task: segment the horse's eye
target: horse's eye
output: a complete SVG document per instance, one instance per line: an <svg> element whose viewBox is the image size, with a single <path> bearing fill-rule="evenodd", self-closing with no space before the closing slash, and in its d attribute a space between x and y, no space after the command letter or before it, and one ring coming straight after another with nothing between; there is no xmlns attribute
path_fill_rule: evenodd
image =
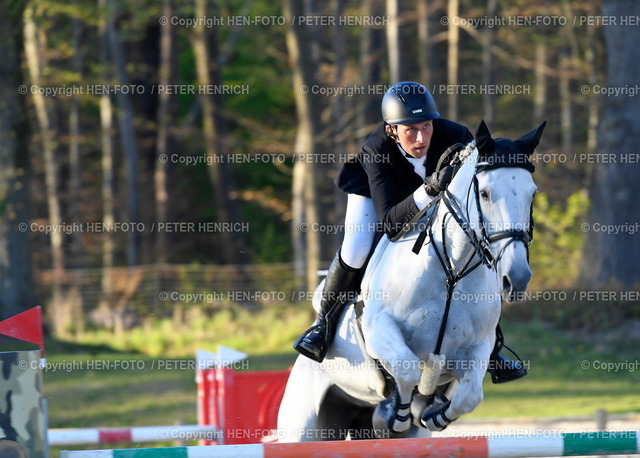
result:
<svg viewBox="0 0 640 458"><path fill-rule="evenodd" d="M489 200L489 193L485 190L480 190L479 195L480 193L480 197L484 200Z"/></svg>

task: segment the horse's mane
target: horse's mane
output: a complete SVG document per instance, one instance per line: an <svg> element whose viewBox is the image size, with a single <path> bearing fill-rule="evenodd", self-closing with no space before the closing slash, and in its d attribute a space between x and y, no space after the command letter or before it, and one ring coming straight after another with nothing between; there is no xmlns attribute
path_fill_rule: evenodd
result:
<svg viewBox="0 0 640 458"><path fill-rule="evenodd" d="M475 139L473 139L461 150L460 151L458 156L460 161L464 162L465 160L471 156L476 148L475 143L476 143Z"/></svg>
<svg viewBox="0 0 640 458"><path fill-rule="evenodd" d="M475 166L478 161L478 152L475 139L473 139L462 148L458 153L455 161L459 162L460 166L455 173L454 179L452 181L452 185L456 178L460 179L459 175L463 175L465 180L470 182L471 176L475 171ZM448 188L451 189L451 184ZM460 195L461 199L464 196Z"/></svg>

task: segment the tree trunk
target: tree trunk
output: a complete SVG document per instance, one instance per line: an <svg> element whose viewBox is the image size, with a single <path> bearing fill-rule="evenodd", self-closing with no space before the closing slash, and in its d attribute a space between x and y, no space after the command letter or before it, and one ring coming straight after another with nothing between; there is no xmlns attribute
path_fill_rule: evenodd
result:
<svg viewBox="0 0 640 458"><path fill-rule="evenodd" d="M386 32L388 55L390 83L394 84L401 81L401 60L402 54L400 46L399 2L399 0L386 0L386 13L389 23L386 28Z"/></svg>
<svg viewBox="0 0 640 458"><path fill-rule="evenodd" d="M581 275L582 284L593 289L614 285L628 288L637 288L640 284L640 239L638 235L640 216L640 183L638 179L637 164L629 166L629 158L637 159L637 140L640 136L640 106L636 97L622 95L615 97L602 97L602 115L598 133L598 151L604 154L612 154L615 160L608 160L596 165L595 181L591 189L591 208L586 234ZM636 86L640 68L640 60L638 54L638 43L640 39L640 27L608 26L603 28L606 51L606 87L624 88ZM605 17L640 17L640 3L633 0L603 0L602 13Z"/></svg>
<svg viewBox="0 0 640 458"><path fill-rule="evenodd" d="M134 113L129 93L118 91L116 98L118 109L119 133L121 143L125 158L125 169L127 196L127 217L129 223L139 223L138 192L138 150L136 142L136 135L134 125ZM124 86L129 85L129 78L127 74L123 43L118 34L116 24L118 13L116 4L107 4L107 10L114 8L108 12L108 16L106 28L111 56L115 65L117 83ZM127 247L127 265L131 267L139 264L139 234L137 230L126 231Z"/></svg>
<svg viewBox="0 0 640 458"><path fill-rule="evenodd" d="M543 27L538 29L537 33L533 36L536 41L535 44L534 79L534 94L533 98L534 106L534 116L535 122L540 123L545 120L548 100L548 79L550 72L548 66L548 56L549 32L547 28ZM550 6L548 0L542 0L538 6L542 12L549 11Z"/></svg>
<svg viewBox="0 0 640 458"><path fill-rule="evenodd" d="M319 220L318 215L317 188L313 157L315 152L319 151L319 137L320 131L319 104L316 98L309 90L304 92L303 88L311 88L315 83L315 62L307 58L310 54L310 43L305 26L295 24L294 17L305 15L302 3L297 0L284 0L284 14L288 23L293 25L287 31L286 42L293 73L293 87L296 104L298 123L295 150L296 154L311 156L310 160L297 161L294 166L293 199L292 203L294 248L301 249L303 243L305 251L296 253L296 261L305 265L306 278L305 282L308 290L314 288L318 280L317 275L320 251L319 233L312 228Z"/></svg>
<svg viewBox="0 0 640 458"><path fill-rule="evenodd" d="M427 0L417 0L417 15L418 37L419 48L418 51L418 57L421 81L422 84L429 86L433 84L432 77L431 78L432 73L430 64L431 50L429 23L429 6Z"/></svg>
<svg viewBox="0 0 640 458"><path fill-rule="evenodd" d="M449 0L448 5L448 17L449 21L448 28L448 84L450 88L456 88L458 84L459 44L459 29L454 20L459 14L459 0ZM458 95L456 90L450 90L448 96L448 118L455 121L458 119Z"/></svg>
<svg viewBox="0 0 640 458"><path fill-rule="evenodd" d="M230 153L224 134L226 130L222 114L223 97L218 92L213 95L201 93L200 98L202 108L203 126L207 156L211 158L208 170L213 189L215 206L218 221L232 223L239 222L237 203L231 200L236 193L236 189L231 168L227 161L219 160L217 156L223 156ZM197 76L200 87L220 87L220 76L217 61L217 41L216 30L203 27L195 27L192 36L192 45L195 57ZM223 231L219 233L223 262L230 264L246 264L249 259L242 232ZM212 14L211 7L206 0L196 0L196 10L195 17L204 17Z"/></svg>
<svg viewBox="0 0 640 458"><path fill-rule="evenodd" d="M71 222L80 222L81 214L79 198L82 185L81 180L81 162L80 139L81 134L80 115L80 102L77 96L72 96L70 100L69 115L69 166L70 170L69 191L69 195L75 197L68 200L68 212ZM73 18L73 42L74 52L72 60L72 67L78 81L82 81L82 59L83 57L81 47L82 23L79 19ZM81 266L82 262L82 234L78 231L73 231L69 236L70 243L68 261L68 267L77 268Z"/></svg>
<svg viewBox="0 0 640 458"><path fill-rule="evenodd" d="M62 222L58 178L58 171L54 139L55 135L51 124L46 97L37 90L32 96L41 135L45 181L47 205L49 217L48 223L53 227L60 227ZM55 332L64 332L72 321L71 316L65 310L62 281L64 276L65 264L63 242L63 231L51 231L50 237L53 277L51 307L49 313ZM40 55L37 38L37 30L34 18L33 5L28 5L25 11L24 22L25 52L32 84L42 86Z"/></svg>
<svg viewBox="0 0 640 458"><path fill-rule="evenodd" d="M307 258L306 256L307 236L306 232L301 230L307 223L305 204L305 187L307 184L306 175L309 167L297 160L293 167L292 180L292 240L294 273L299 283L298 288L305 289L307 282ZM296 142L294 148L294 155L302 154L299 149L298 141L296 136Z"/></svg>
<svg viewBox="0 0 640 458"><path fill-rule="evenodd" d="M168 159L173 152L173 137L171 133L171 127L175 122L175 97L162 90L159 95L157 122L156 160L154 173L156 217L158 222L168 221L168 196L167 181ZM176 65L175 40L175 27L168 25L161 28L160 43L160 49L159 86L173 85ZM160 231L156 234L155 249L157 262L164 265L168 260L167 232ZM172 17L174 13L173 0L164 0L163 7L163 17Z"/></svg>
<svg viewBox="0 0 640 458"><path fill-rule="evenodd" d="M570 87L572 67L570 63L570 58L567 47L561 46L559 53L559 67L560 71L559 76L559 84L561 111L562 150L565 154L569 155L573 149L573 133L572 129L573 125L572 96Z"/></svg>
<svg viewBox="0 0 640 458"><path fill-rule="evenodd" d="M0 320L8 318L37 305L32 277L29 227L30 221L29 213L30 205L29 195L31 174L31 168L29 148L31 134L26 106L26 98L24 94L28 88L24 83L21 65L23 54L23 2L18 2L0 15L0 28L3 32L3 38L0 42L0 72L3 76L0 81L0 159L2 170L0 177Z"/></svg>
<svg viewBox="0 0 640 458"><path fill-rule="evenodd" d="M45 183L47 194L47 205L49 213L49 223L53 226L60 226L62 219L60 205L58 178L54 139L55 135L52 131L46 97L38 91L33 94L33 101L39 126L42 141L43 159L45 171ZM28 6L25 12L24 20L25 26L25 52L28 64L31 82L37 86L41 86L40 53L38 47L36 25L33 18L34 14L32 6ZM52 266L57 275L62 273L64 269L64 259L62 231L53 231L50 237L52 252Z"/></svg>
<svg viewBox="0 0 640 458"><path fill-rule="evenodd" d="M587 27L586 31L587 39L585 54L585 58L587 69L587 74L590 87L594 87L598 82L598 74L596 64L596 51L597 43L595 27ZM599 101L597 97L591 96L588 100L588 126L587 149L591 154L596 150L597 142L597 134L600 112ZM594 4L590 3L588 14L594 17L598 15L597 8Z"/></svg>
<svg viewBox="0 0 640 458"><path fill-rule="evenodd" d="M562 27L561 35L564 40L564 44L560 48L560 87L562 139L564 153L569 154L573 149L573 127L574 119L571 87L570 86L576 70L579 66L580 58L579 47L577 38L574 32L575 27ZM562 0L561 6L564 17L566 17L571 24L574 20L574 15L568 0Z"/></svg>
<svg viewBox="0 0 640 458"><path fill-rule="evenodd" d="M546 74L547 60L547 56L546 41L544 36L539 36L536 45L535 72L534 108L534 117L537 123L542 122L545 115L547 99L547 78Z"/></svg>
<svg viewBox="0 0 640 458"><path fill-rule="evenodd" d="M359 107L358 120L358 132L357 139L360 145L366 137L372 130L374 125L381 122L380 102L382 97L373 90L374 86L382 83L381 73L382 69L382 31L375 28L366 27L361 31L360 52L360 66L361 82L365 89L364 94L358 99L362 101ZM380 0L365 0L362 4L362 17L383 16L384 10Z"/></svg>
<svg viewBox="0 0 640 458"><path fill-rule="evenodd" d="M113 227L115 221L114 208L115 183L114 179L113 110L111 99L108 93L103 93L100 97L100 129L101 163L102 180L101 187L102 213L102 222L105 227ZM101 233L102 250L102 266L100 303L98 309L109 308L113 292L112 269L114 265L114 233L108 230ZM110 80L108 69L110 65L107 30L108 12L106 8L106 0L100 0L99 7L101 17L98 24L100 47L100 73L101 81L105 82Z"/></svg>
<svg viewBox="0 0 640 458"><path fill-rule="evenodd" d="M68 217L71 223L81 222L81 203L80 199L82 187L81 176L81 155L80 142L81 134L80 111L80 102L77 96L71 96L69 111L69 195L73 197L68 200ZM69 314L72 318L73 330L77 333L83 333L85 320L84 314L83 297L81 293L81 280L79 276L72 274L68 285L68 289L65 293L65 303ZM67 254L66 268L76 269L83 266L83 258L82 235L80 231L72 231L69 235L69 246ZM72 22L73 32L73 42L74 52L72 60L72 67L78 81L82 81L82 62L83 56L81 36L82 32L82 22L75 17Z"/></svg>
<svg viewBox="0 0 640 458"><path fill-rule="evenodd" d="M491 27L486 27L483 32L483 69L484 79L483 83L486 88L491 88L495 83L493 63L493 51L495 32L495 28ZM489 90L483 95L484 120L489 126L494 125L496 106L496 100L495 91ZM496 0L487 0L487 17L491 18L496 16Z"/></svg>
<svg viewBox="0 0 640 458"><path fill-rule="evenodd" d="M353 116L345 114L346 105L343 94L339 94L332 98L332 122L331 129L333 133L333 151L339 155L347 152L347 139L354 130ZM332 47L334 58L334 87L344 86L344 76L347 60L347 42L343 27L333 27L332 32ZM342 224L346 210L346 199L343 191L336 187L330 177L332 173L326 173L323 183L319 183L323 189L320 194L332 197L329 204L333 204L333 211L328 213L330 217L327 222L331 224ZM342 242L341 234L330 234L328 238L327 249L323 250L322 258L331 259ZM334 17L342 17L344 13L344 6L342 0L332 0L332 13ZM325 165L325 171L329 172L332 168L336 173L341 165L336 161Z"/></svg>

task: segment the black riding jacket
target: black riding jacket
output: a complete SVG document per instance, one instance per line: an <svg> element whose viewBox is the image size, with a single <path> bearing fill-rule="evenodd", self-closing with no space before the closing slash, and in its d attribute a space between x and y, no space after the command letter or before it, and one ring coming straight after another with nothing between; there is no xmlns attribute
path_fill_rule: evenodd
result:
<svg viewBox="0 0 640 458"><path fill-rule="evenodd" d="M401 230L404 223L410 221L419 210L413 199L412 193L423 184L423 179L415 172L412 164L404 158L395 141L386 135L384 124L382 124L367 138L360 153L343 165L335 180L336 185L343 191L372 198L376 210L378 221L382 224L382 228L389 237L393 237ZM433 132L430 145L425 159L426 177L433 173L441 156L448 147L457 142L466 144L474 138L466 127L448 120L439 118L433 121Z"/></svg>

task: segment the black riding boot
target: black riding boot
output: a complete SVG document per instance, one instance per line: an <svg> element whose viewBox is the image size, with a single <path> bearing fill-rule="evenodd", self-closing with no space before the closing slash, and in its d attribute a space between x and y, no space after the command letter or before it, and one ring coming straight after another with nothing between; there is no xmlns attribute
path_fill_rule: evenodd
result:
<svg viewBox="0 0 640 458"><path fill-rule="evenodd" d="M488 371L491 375L492 381L495 384L503 383L518 379L527 375L527 371L521 359L511 348L504 344L504 337L499 324L496 328L496 342L493 350L490 356L489 367ZM500 351L503 347L509 350L517 359L517 361L513 361L499 354Z"/></svg>
<svg viewBox="0 0 640 458"><path fill-rule="evenodd" d="M320 309L316 322L295 341L294 347L298 352L307 357L318 362L322 362L333 339L336 327L344 305L355 298L357 286L354 285L362 269L354 269L345 264L340 257L339 250L328 270L323 289Z"/></svg>

